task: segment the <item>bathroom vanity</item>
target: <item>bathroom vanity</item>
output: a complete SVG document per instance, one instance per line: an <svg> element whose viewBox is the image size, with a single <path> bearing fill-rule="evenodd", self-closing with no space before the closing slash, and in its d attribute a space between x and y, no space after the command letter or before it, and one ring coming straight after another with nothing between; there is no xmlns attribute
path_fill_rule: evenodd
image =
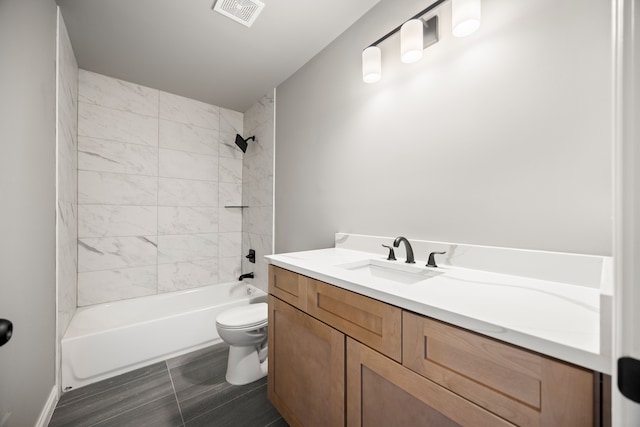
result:
<svg viewBox="0 0 640 427"><path fill-rule="evenodd" d="M402 299L412 286L431 286L435 298L439 282L428 280L449 274L432 269L413 270L399 263L392 266L403 273L379 272L366 253L337 249L270 256L269 272L269 399L291 426L388 426L392 425L475 426L607 426L607 371L599 368L608 366L606 354L579 354L590 352L574 348L520 331L513 325L503 326L468 317L452 308L448 311L419 299ZM373 274L370 286L362 285L363 274ZM411 274L423 274L422 281L410 282ZM555 347L557 358L541 351ZM365 266L355 275L353 265ZM536 304L533 298L520 304ZM394 290L393 282L403 282Z"/></svg>

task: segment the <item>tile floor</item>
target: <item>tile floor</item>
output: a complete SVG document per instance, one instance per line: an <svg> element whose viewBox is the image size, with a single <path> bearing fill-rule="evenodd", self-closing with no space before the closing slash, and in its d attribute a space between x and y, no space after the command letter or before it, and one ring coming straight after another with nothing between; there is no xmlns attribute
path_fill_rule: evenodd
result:
<svg viewBox="0 0 640 427"><path fill-rule="evenodd" d="M178 427L213 426L282 427L287 425L267 399L267 377L245 386L232 386L225 381L226 362L229 346L222 343L204 349L155 364L65 393L58 402L49 427L70 426L129 426Z"/></svg>

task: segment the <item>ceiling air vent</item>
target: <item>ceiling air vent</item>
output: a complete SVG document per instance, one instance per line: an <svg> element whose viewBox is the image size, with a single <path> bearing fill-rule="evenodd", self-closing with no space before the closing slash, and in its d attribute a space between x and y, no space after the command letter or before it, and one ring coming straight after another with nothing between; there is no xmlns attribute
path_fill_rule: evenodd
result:
<svg viewBox="0 0 640 427"><path fill-rule="evenodd" d="M231 19L248 27L250 27L264 7L265 4L257 0L218 0L214 2L213 10Z"/></svg>

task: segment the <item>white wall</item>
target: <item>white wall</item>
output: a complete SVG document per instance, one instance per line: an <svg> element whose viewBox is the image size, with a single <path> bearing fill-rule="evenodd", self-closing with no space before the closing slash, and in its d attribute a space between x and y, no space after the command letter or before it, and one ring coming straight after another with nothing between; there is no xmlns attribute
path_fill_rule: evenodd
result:
<svg viewBox="0 0 640 427"><path fill-rule="evenodd" d="M235 281L240 273L242 215L239 209L225 209L224 205L239 205L242 201L242 152L233 144L236 132L242 133L243 117L240 113L80 69L78 136L78 305L86 305L226 282Z"/></svg>
<svg viewBox="0 0 640 427"><path fill-rule="evenodd" d="M440 42L426 50L422 61L411 65L399 64L399 36L383 42L383 80L371 86L362 82L360 50L429 4L422 0L384 0L322 52L277 88L275 227L276 252L333 246L334 232L397 236L443 241L607 255L611 254L611 3L604 0L482 0L483 23L479 31L462 40L451 36L449 1L437 9L440 17Z"/></svg>
<svg viewBox="0 0 640 427"><path fill-rule="evenodd" d="M0 0L0 193L2 197L0 215L0 317L12 320L14 324L13 338L0 349L0 422L6 427L33 426L51 396L55 397L56 283L55 258L56 238L55 101L56 7L54 0Z"/></svg>

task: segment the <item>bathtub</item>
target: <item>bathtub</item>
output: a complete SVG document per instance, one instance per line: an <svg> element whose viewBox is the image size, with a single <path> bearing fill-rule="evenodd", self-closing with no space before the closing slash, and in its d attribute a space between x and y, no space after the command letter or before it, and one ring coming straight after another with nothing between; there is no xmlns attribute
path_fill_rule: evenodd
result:
<svg viewBox="0 0 640 427"><path fill-rule="evenodd" d="M66 391L123 373L134 369L221 342L215 326L215 317L225 309L255 302L266 302L268 295L256 287L240 282L230 283L156 295L78 308L61 342L61 364L62 390Z"/></svg>

